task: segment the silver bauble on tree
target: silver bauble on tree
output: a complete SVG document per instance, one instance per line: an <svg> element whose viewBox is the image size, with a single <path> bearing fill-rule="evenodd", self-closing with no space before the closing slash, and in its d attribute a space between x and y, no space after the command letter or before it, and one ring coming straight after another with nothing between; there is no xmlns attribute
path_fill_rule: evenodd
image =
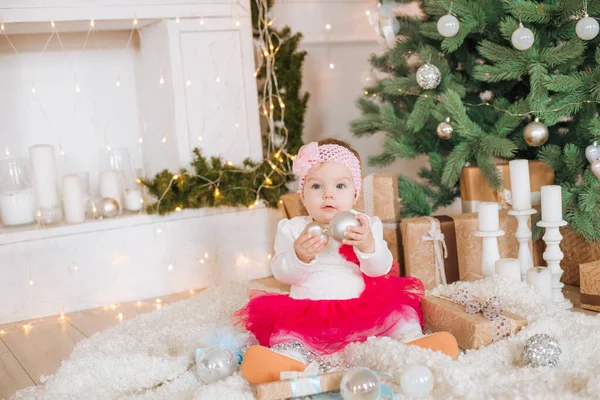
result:
<svg viewBox="0 0 600 400"><path fill-rule="evenodd" d="M416 73L416 78L417 82L421 88L428 90L436 88L440 84L441 80L441 74L438 68L434 65L430 63L426 63L419 68Z"/></svg>
<svg viewBox="0 0 600 400"><path fill-rule="evenodd" d="M532 367L547 366L554 367L558 365L559 359L562 351L557 341L546 334L535 334L526 341L523 356L525 365Z"/></svg>
<svg viewBox="0 0 600 400"><path fill-rule="evenodd" d="M381 383L376 373L367 368L361 367L356 367L345 372L340 385L340 394L344 400L376 400L380 399L381 391L382 388Z"/></svg>
<svg viewBox="0 0 600 400"><path fill-rule="evenodd" d="M437 128L437 134L439 138L444 139L450 139L452 138L454 129L453 128L450 124L450 118L446 118L446 120L445 121L440 123Z"/></svg>
<svg viewBox="0 0 600 400"><path fill-rule="evenodd" d="M594 141L591 145L587 146L585 153L587 159L590 164L599 159L600 159L600 146L598 146L598 142Z"/></svg>
<svg viewBox="0 0 600 400"><path fill-rule="evenodd" d="M536 117L534 121L525 126L523 134L524 139L530 147L537 147L541 146L546 143L549 137L549 133L548 128L538 120L540 119Z"/></svg>
<svg viewBox="0 0 600 400"><path fill-rule="evenodd" d="M331 237L338 242L342 242L345 238L344 234L348 226L360 226L360 223L352 212L339 212L332 218L329 224L328 232Z"/></svg>

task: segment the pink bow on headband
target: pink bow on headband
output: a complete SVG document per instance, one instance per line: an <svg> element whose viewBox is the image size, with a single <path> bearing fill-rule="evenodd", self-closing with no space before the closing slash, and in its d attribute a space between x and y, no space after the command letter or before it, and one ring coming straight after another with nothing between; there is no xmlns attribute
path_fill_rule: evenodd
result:
<svg viewBox="0 0 600 400"><path fill-rule="evenodd" d="M295 156L293 164L293 170L294 174L300 177L304 177L309 171L312 166L319 161L319 147L317 142L313 142L301 147L297 155Z"/></svg>

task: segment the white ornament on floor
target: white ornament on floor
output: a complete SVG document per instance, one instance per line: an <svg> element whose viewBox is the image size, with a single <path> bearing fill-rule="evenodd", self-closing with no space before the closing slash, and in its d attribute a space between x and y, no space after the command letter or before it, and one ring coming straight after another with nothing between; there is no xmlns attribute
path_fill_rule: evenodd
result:
<svg viewBox="0 0 600 400"><path fill-rule="evenodd" d="M562 218L562 203L561 186L557 185L549 185L541 187L542 203L542 219L537 225L546 229L543 238L546 245L546 249L543 254L543 257L552 274L552 300L554 304L565 309L572 308L573 305L570 300L566 299L561 291L564 285L560 280L563 273L560 263L564 256L560 248L560 243L562 239L559 228L568 224Z"/></svg>
<svg viewBox="0 0 600 400"><path fill-rule="evenodd" d="M239 370L239 366L237 357L230 349L223 347L212 347L207 349L197 349L195 358L196 360L196 373L199 379L205 383L213 383L228 377L232 375Z"/></svg>
<svg viewBox="0 0 600 400"><path fill-rule="evenodd" d="M381 393L381 383L376 373L367 368L361 367L357 367L349 370L343 376L340 386L340 394L344 400L379 400Z"/></svg>
<svg viewBox="0 0 600 400"><path fill-rule="evenodd" d="M423 365L414 365L409 367L402 373L401 380L401 386L404 393L411 398L421 398L429 395L433 389L434 383L434 378L430 369Z"/></svg>
<svg viewBox="0 0 600 400"><path fill-rule="evenodd" d="M527 270L527 283L531 286L535 288L549 303L552 303L552 273L548 268L544 267L535 267Z"/></svg>

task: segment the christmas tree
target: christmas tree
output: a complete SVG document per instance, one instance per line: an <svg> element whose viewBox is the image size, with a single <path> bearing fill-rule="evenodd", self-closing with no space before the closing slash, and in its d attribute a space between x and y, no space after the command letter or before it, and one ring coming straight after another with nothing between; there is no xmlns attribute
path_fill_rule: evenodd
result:
<svg viewBox="0 0 600 400"><path fill-rule="evenodd" d="M372 73L363 77L366 95L357 101L363 117L351 122L351 130L357 137L384 131L386 135L383 151L369 160L372 166L386 165L398 158L412 159L423 154L428 155L430 165L419 172L421 183L401 176L399 181L403 216L429 215L439 207L451 204L459 194L459 179L462 168L468 164L478 166L493 188L501 188L503 183L495 164L496 158L541 160L555 170L555 183L562 186L565 219L589 241L600 240L600 181L600 161L596 161L600 148L590 145L600 138L600 122L597 111L600 100L600 53L597 21L592 16L600 15L600 1L556 0L545 1L515 0L424 0L422 6L425 17L391 16L391 6L384 2L375 25L382 35L391 31L398 34L384 54L371 56L371 64L386 77L376 80Z"/></svg>

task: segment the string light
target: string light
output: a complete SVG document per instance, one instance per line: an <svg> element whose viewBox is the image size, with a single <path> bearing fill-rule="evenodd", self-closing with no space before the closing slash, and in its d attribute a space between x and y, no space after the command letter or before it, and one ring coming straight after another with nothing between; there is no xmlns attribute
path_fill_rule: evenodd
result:
<svg viewBox="0 0 600 400"><path fill-rule="evenodd" d="M5 154L6 156L10 156L10 152L7 145L5 145Z"/></svg>
<svg viewBox="0 0 600 400"><path fill-rule="evenodd" d="M78 271L79 268L76 262L73 261L73 269L76 271Z"/></svg>
<svg viewBox="0 0 600 400"><path fill-rule="evenodd" d="M168 265L168 270L171 271L173 270L173 265L171 264Z"/></svg>
<svg viewBox="0 0 600 400"><path fill-rule="evenodd" d="M137 26L138 25L138 21L137 18L134 18L133 23L134 26Z"/></svg>
<svg viewBox="0 0 600 400"><path fill-rule="evenodd" d="M162 301L160 298L158 298L154 301L159 304L163 302Z"/></svg>
<svg viewBox="0 0 600 400"><path fill-rule="evenodd" d="M325 28L327 29L325 30L330 30L331 29L331 25L330 24L326 24Z"/></svg>
<svg viewBox="0 0 600 400"><path fill-rule="evenodd" d="M178 25L180 22L180 17L179 16L175 18L177 19L175 21Z"/></svg>
<svg viewBox="0 0 600 400"><path fill-rule="evenodd" d="M142 304L142 302L138 300L136 304L139 308Z"/></svg>
<svg viewBox="0 0 600 400"><path fill-rule="evenodd" d="M236 26L240 26L240 21L238 20L236 20L235 24Z"/></svg>
<svg viewBox="0 0 600 400"><path fill-rule="evenodd" d="M105 145L107 146L105 147L108 152L109 150L110 152L111 148L109 145Z"/></svg>
<svg viewBox="0 0 600 400"><path fill-rule="evenodd" d="M78 83L77 82L75 86L75 90L78 94L81 90L81 89Z"/></svg>
<svg viewBox="0 0 600 400"><path fill-rule="evenodd" d="M192 295L196 292L195 291L191 289L187 292L191 295Z"/></svg>
<svg viewBox="0 0 600 400"><path fill-rule="evenodd" d="M3 23L1 24L0 25L0 31L3 32L5 31L5 27Z"/></svg>
<svg viewBox="0 0 600 400"><path fill-rule="evenodd" d="M56 26L54 21L51 21L51 27L54 28L56 27L54 26Z"/></svg>
<svg viewBox="0 0 600 400"><path fill-rule="evenodd" d="M122 313L118 313L117 318L120 320L118 321L123 321L123 317L124 318Z"/></svg>
<svg viewBox="0 0 600 400"><path fill-rule="evenodd" d="M370 14L372 13L368 10L364 13L368 16L372 15Z"/></svg>
<svg viewBox="0 0 600 400"><path fill-rule="evenodd" d="M92 27L92 29L95 25L95 23L94 19L91 19L90 22L90 27Z"/></svg>
<svg viewBox="0 0 600 400"><path fill-rule="evenodd" d="M143 143L143 137L141 137L138 139L138 143L141 144Z"/></svg>
<svg viewBox="0 0 600 400"><path fill-rule="evenodd" d="M162 87L164 84L164 78L162 74L161 73L159 81L159 85Z"/></svg>
<svg viewBox="0 0 600 400"><path fill-rule="evenodd" d="M121 82L119 78L117 78L116 82L116 86L117 88L121 86Z"/></svg>
<svg viewBox="0 0 600 400"><path fill-rule="evenodd" d="M218 84L221 80L220 76L217 75L215 79L215 80Z"/></svg>
<svg viewBox="0 0 600 400"><path fill-rule="evenodd" d="M267 256L267 259L270 260L272 259L272 255L270 252Z"/></svg>
<svg viewBox="0 0 600 400"><path fill-rule="evenodd" d="M334 69L335 67L334 63L330 63L329 66L330 69Z"/></svg>
<svg viewBox="0 0 600 400"><path fill-rule="evenodd" d="M209 258L209 256L208 252L205 252L204 254L204 258L207 259Z"/></svg>
<svg viewBox="0 0 600 400"><path fill-rule="evenodd" d="M232 166L234 165L232 161L227 161L227 165L231 167Z"/></svg>
<svg viewBox="0 0 600 400"><path fill-rule="evenodd" d="M238 128L240 127L239 123L237 120L235 123L235 127Z"/></svg>
<svg viewBox="0 0 600 400"><path fill-rule="evenodd" d="M178 179L179 177L179 175L175 174L174 176L173 174L172 180L174 180L174 181Z"/></svg>
<svg viewBox="0 0 600 400"><path fill-rule="evenodd" d="M198 137L198 141L201 142L202 142L203 138L203 136L201 133Z"/></svg>
<svg viewBox="0 0 600 400"><path fill-rule="evenodd" d="M34 282L30 277L29 281L29 285L33 285L34 283Z"/></svg>
<svg viewBox="0 0 600 400"><path fill-rule="evenodd" d="M36 93L36 89L34 85L32 85L31 91L34 96Z"/></svg>
<svg viewBox="0 0 600 400"><path fill-rule="evenodd" d="M62 145L59 146L60 152L60 156L64 156L65 154L64 150L62 146Z"/></svg>
<svg viewBox="0 0 600 400"><path fill-rule="evenodd" d="M168 139L169 134L167 133L162 139L162 143L166 143Z"/></svg>
<svg viewBox="0 0 600 400"><path fill-rule="evenodd" d="M177 206L175 210L178 212L182 211L182 208L179 206Z"/></svg>
<svg viewBox="0 0 600 400"><path fill-rule="evenodd" d="M189 80L186 80L186 86L189 86L187 87L191 86L191 80L187 79Z"/></svg>
<svg viewBox="0 0 600 400"><path fill-rule="evenodd" d="M218 188L219 187L215 188L214 195L215 199L216 198L220 197L220 192Z"/></svg>
<svg viewBox="0 0 600 400"><path fill-rule="evenodd" d="M162 233L162 229L160 228L161 227L157 228L156 232L159 234Z"/></svg>

